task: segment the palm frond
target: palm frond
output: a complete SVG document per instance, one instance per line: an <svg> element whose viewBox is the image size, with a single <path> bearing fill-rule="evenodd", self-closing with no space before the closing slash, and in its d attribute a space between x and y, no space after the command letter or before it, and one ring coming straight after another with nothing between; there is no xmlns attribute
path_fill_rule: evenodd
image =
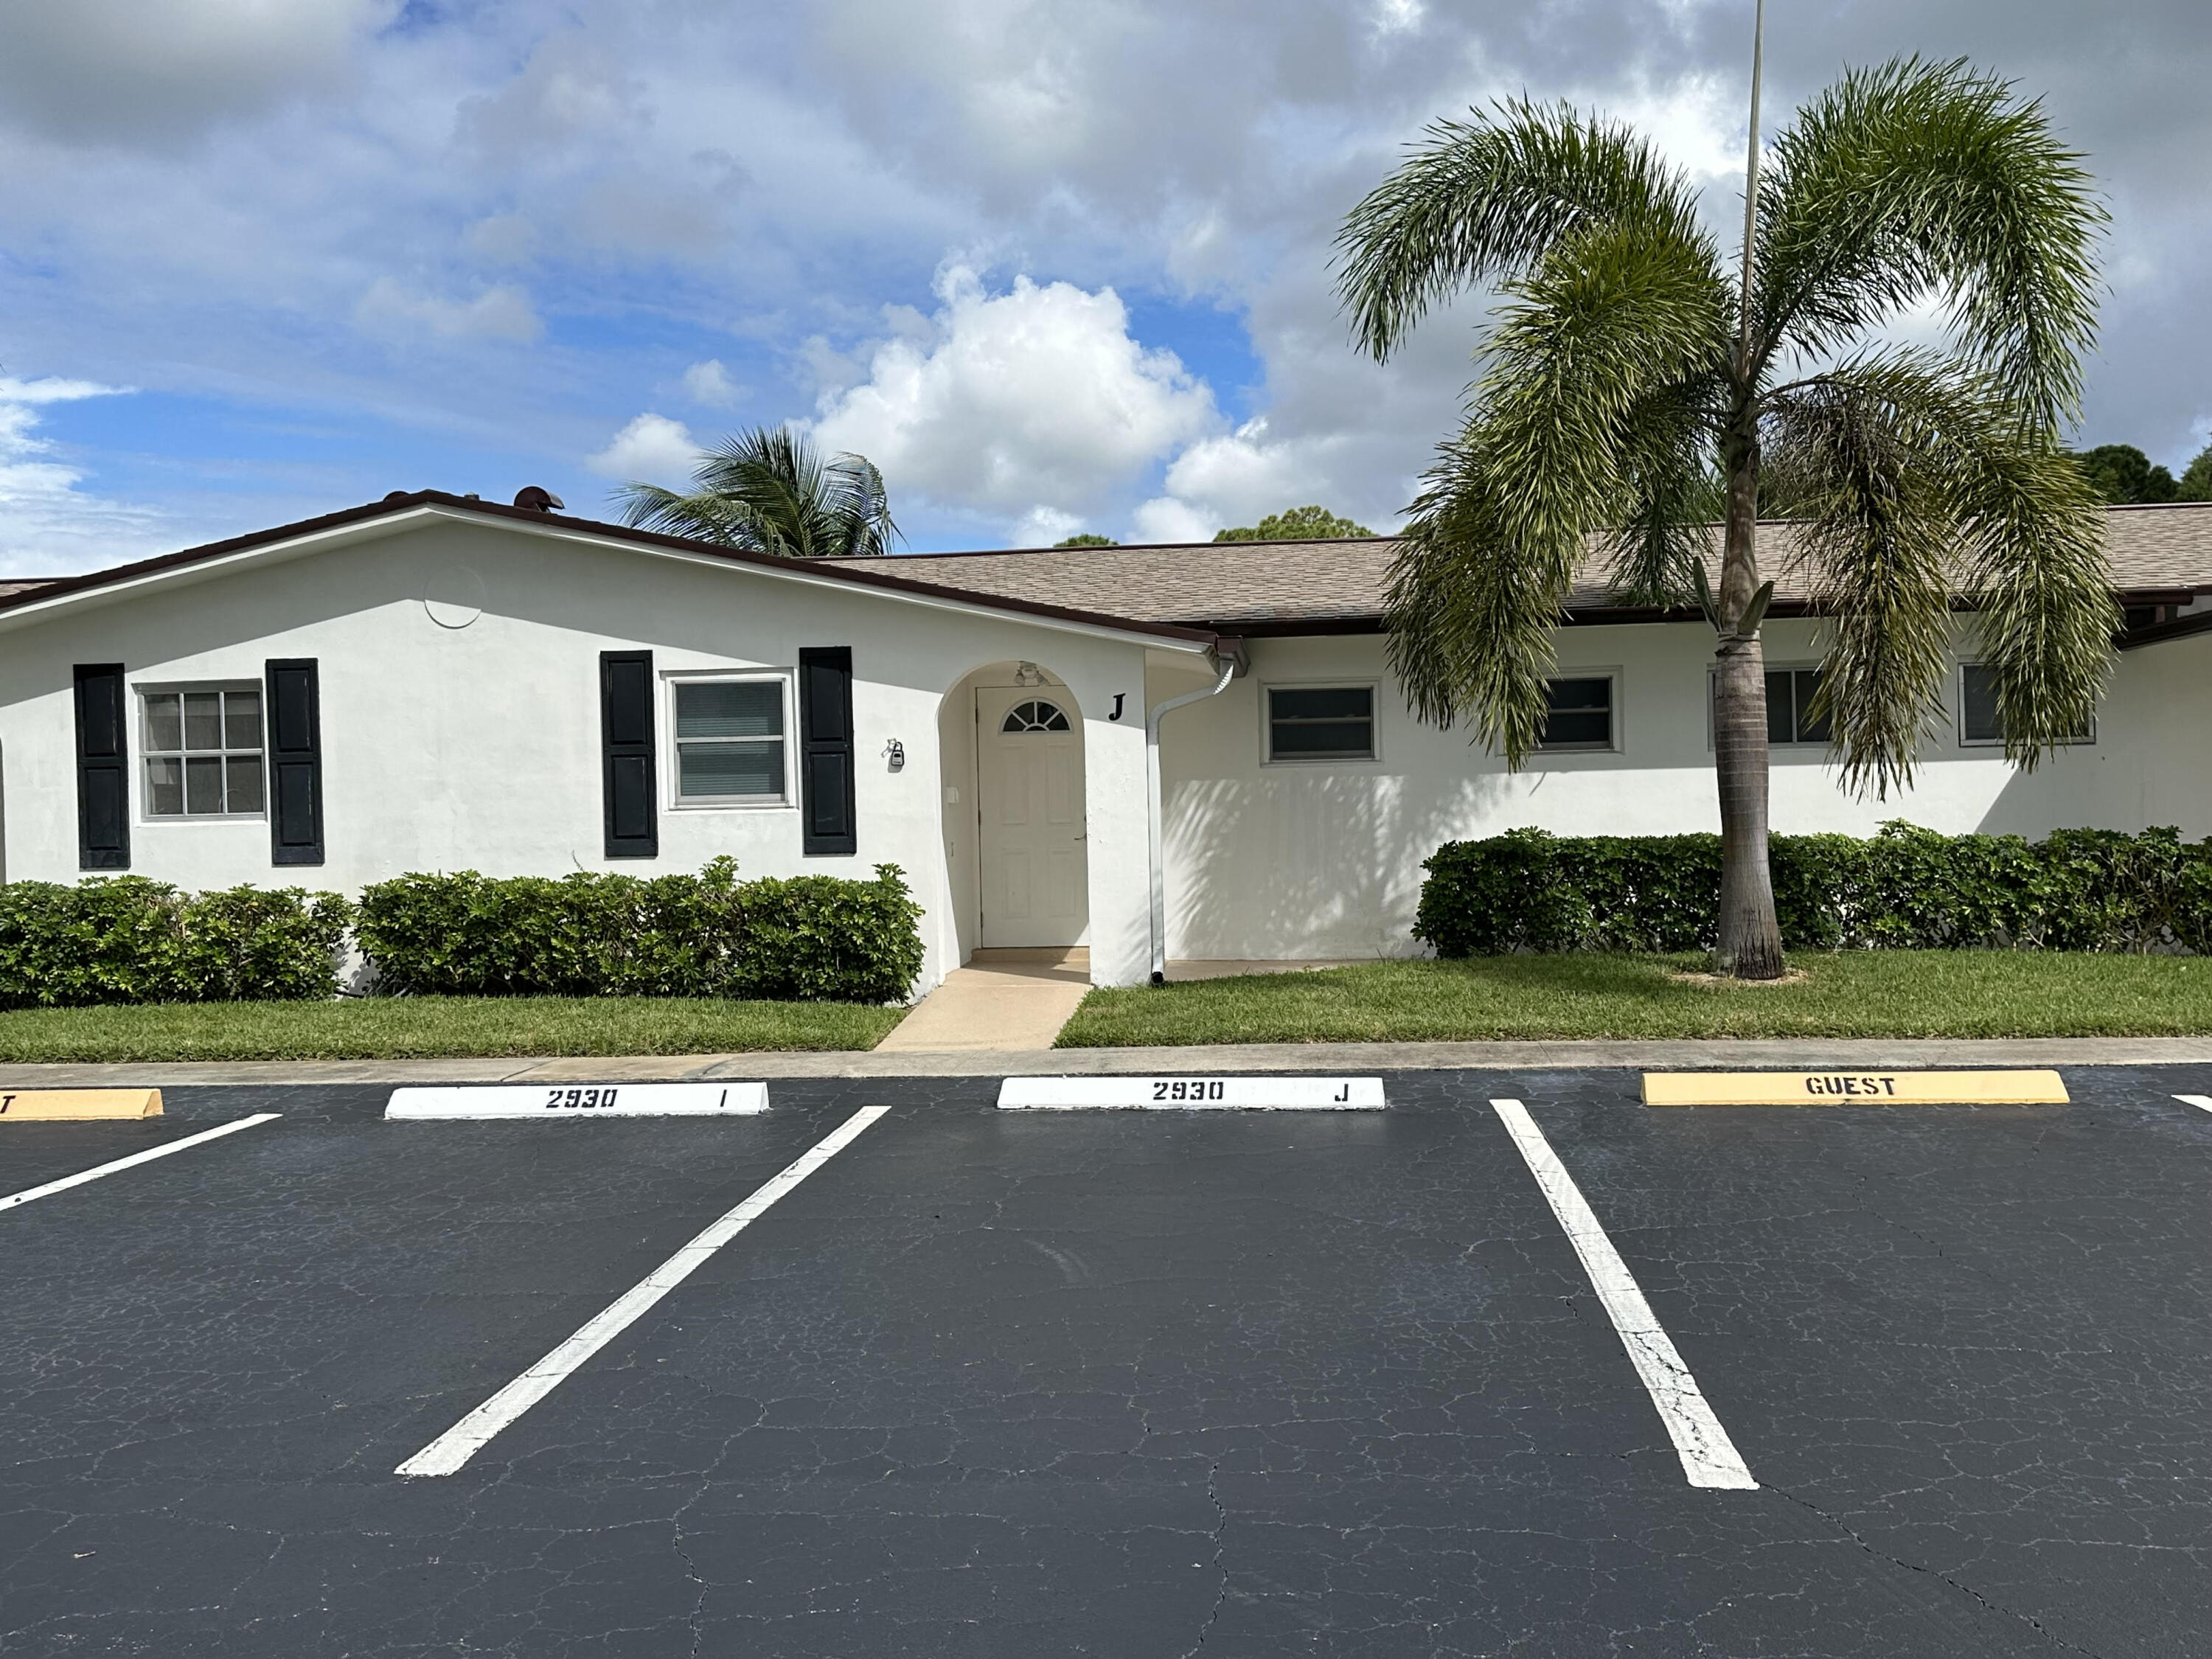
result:
<svg viewBox="0 0 2212 1659"><path fill-rule="evenodd" d="M1555 575L1522 556L1499 520L1492 472L1469 446L1471 438L1443 447L1402 533L1386 594L1388 655L1410 706L1419 718L1445 730L1463 717L1516 769L1540 739L1547 704L1547 682L1555 664L1554 635L1565 590Z"/></svg>
<svg viewBox="0 0 2212 1659"><path fill-rule="evenodd" d="M1508 100L1462 120L1434 122L1404 163L1352 210L1338 236L1338 290L1360 349L1386 359L1432 307L1462 289L1524 275L1565 236L1594 225L1632 220L1680 240L1698 236L1694 202L1682 177L1662 161L1652 146L1625 127L1583 117L1568 107Z"/></svg>
<svg viewBox="0 0 2212 1659"><path fill-rule="evenodd" d="M2087 727L2112 670L2114 636L2124 622L2112 593L2106 544L2106 514L2080 466L2047 441L2036 447L1991 443L1960 487L1966 566L1961 584L1975 604L1979 654L1994 670L2008 758L2025 771Z"/></svg>
<svg viewBox="0 0 2212 1659"><path fill-rule="evenodd" d="M830 518L838 526L842 556L886 555L901 533L891 518L885 484L878 469L864 456L841 453L831 464L832 486L826 499Z"/></svg>
<svg viewBox="0 0 2212 1659"><path fill-rule="evenodd" d="M2023 428L2013 392L1991 370L1927 350L1902 350L1857 357L1775 403L1769 448L1801 492L1809 518L1803 532L1817 605L1829 617L1821 694L1847 783L1882 794L1911 781L1919 736L1941 714L1955 598L1974 606L1984 658L1995 668L2008 757L2026 769L2087 725L2110 670L2112 635L2119 621L2104 556L2102 517L2082 475L2046 441Z"/></svg>
<svg viewBox="0 0 2212 1659"><path fill-rule="evenodd" d="M1861 361L1776 402L1765 444L1799 490L1801 556L1808 566L1814 605L1827 619L1816 714L1830 719L1832 750L1848 787L1883 797L1911 783L1922 734L1940 712L1949 659L1951 570L1955 522L1948 477L1936 441L1942 410L1936 392L1909 362Z"/></svg>
<svg viewBox="0 0 2212 1659"><path fill-rule="evenodd" d="M1611 592L1620 603L1672 608L1692 602L1696 573L1715 551L1715 531L1726 507L1724 484L1712 464L1717 424L1725 388L1724 377L1716 372L1666 386L1627 416L1619 435L1620 461L1629 507L1607 537Z"/></svg>
<svg viewBox="0 0 2212 1659"><path fill-rule="evenodd" d="M1850 348L1885 320L1932 296L1945 302L1960 350L2007 385L2026 420L2052 429L2076 407L2081 358L2094 345L2098 279L2094 248L2108 216L2095 199L2081 157L2060 143L2039 103L2021 100L2012 86L1956 62L1936 64L1905 59L1850 73L1807 106L1776 141L1756 229L1754 321L1762 359L1781 349L1816 359Z"/></svg>
<svg viewBox="0 0 2212 1659"><path fill-rule="evenodd" d="M1393 661L1420 714L1443 725L1463 715L1517 768L1541 732L1551 636L1594 534L1610 529L1652 497L1649 482L1639 497L1637 469L1650 466L1650 410L1672 404L1693 411L1697 387L1711 384L1728 344L1728 295L1711 245L1696 232L1677 234L1626 221L1587 226L1559 241L1529 274L1510 283L1463 434L1443 450L1413 509L1394 573L1388 614Z"/></svg>
<svg viewBox="0 0 2212 1659"><path fill-rule="evenodd" d="M795 557L870 556L885 553L900 533L890 515L884 482L876 466L860 455L839 453L824 461L811 444L787 428L759 428L732 435L703 456L694 473L695 491L684 495L647 483L629 483L612 492L627 523L752 551Z"/></svg>

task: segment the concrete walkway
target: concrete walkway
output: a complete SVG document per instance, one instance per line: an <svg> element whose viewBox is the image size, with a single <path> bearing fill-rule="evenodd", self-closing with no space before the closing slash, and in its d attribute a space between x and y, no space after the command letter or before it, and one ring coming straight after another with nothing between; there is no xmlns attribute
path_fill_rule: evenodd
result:
<svg viewBox="0 0 2212 1659"><path fill-rule="evenodd" d="M667 1056L170 1063L0 1065L0 1088L92 1086L277 1085L362 1083L650 1081L683 1079L1135 1074L1230 1074L1256 1072L1374 1073L1429 1070L1559 1071L1598 1067L1635 1069L1826 1069L2212 1065L2212 1037L1984 1040L1605 1041L1231 1045L1164 1048L775 1053Z"/></svg>
<svg viewBox="0 0 2212 1659"><path fill-rule="evenodd" d="M1091 988L1088 949L1079 948L1006 949L976 951L968 965L954 969L878 1044L876 1054L1048 1050Z"/></svg>
<svg viewBox="0 0 2212 1659"><path fill-rule="evenodd" d="M908 1054L1048 1050L1090 988L1088 948L979 949L966 965L951 971L877 1048L877 1054ZM1176 982L1249 974L1291 972L1341 965L1339 962L1177 960L1168 963L1167 977Z"/></svg>

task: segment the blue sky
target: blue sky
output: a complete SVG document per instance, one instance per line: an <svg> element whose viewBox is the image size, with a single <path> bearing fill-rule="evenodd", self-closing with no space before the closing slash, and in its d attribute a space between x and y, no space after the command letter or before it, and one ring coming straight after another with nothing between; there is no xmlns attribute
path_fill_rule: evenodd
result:
<svg viewBox="0 0 2212 1659"><path fill-rule="evenodd" d="M1388 527L1457 406L1478 301L1438 316L1388 368L1352 353L1328 293L1328 245L1341 215L1429 118L1522 90L1607 109L1651 131L1726 222L1739 190L1749 0L1613 0L1509 5L1419 0L820 0L774 8L701 0L74 0L0 12L0 573L91 568L428 484L501 498L533 482L596 514L623 477L679 482L696 445L741 424L793 421L881 463L915 547L1020 545L1085 527L1127 539L1190 538L1310 500ZM1778 117L1847 62L1961 52L2039 92L2102 179L2114 210L2105 349L2091 369L2085 440L2130 441L2178 465L2212 435L2212 234L2208 234L2212 14L2194 0L2141 0L2120 32L2104 11L2054 0L1846 0L1770 17L1770 107Z"/></svg>

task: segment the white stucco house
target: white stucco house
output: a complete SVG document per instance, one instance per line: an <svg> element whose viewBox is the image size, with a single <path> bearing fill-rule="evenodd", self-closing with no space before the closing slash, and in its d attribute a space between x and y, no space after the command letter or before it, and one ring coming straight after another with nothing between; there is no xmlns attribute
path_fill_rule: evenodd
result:
<svg viewBox="0 0 2212 1659"><path fill-rule="evenodd" d="M1392 542L1239 543L783 562L559 514L528 490L515 507L424 491L82 577L0 584L0 880L132 871L194 889L249 882L346 890L410 870L688 872L726 853L749 875L854 874L897 863L926 909L924 990L981 947L1085 945L1096 982L1140 982L1164 957L1267 960L1407 953L1422 861L1441 842L1534 824L1565 833L1651 833L1713 829L1708 629L1693 617L1621 610L1593 585L1571 607L1547 744L1523 770L1411 718L1388 672L1378 616ZM2110 695L2084 739L2027 776L2008 768L1961 617L1948 726L1929 732L1917 788L1884 803L1846 796L1806 714L1816 624L1787 581L1765 632L1773 711L1775 827L1866 832L1899 816L1946 832L2179 824L2191 837L2212 834L2212 504L2112 509L2112 567L2130 618ZM1770 526L1765 562L1784 568L1789 529Z"/></svg>

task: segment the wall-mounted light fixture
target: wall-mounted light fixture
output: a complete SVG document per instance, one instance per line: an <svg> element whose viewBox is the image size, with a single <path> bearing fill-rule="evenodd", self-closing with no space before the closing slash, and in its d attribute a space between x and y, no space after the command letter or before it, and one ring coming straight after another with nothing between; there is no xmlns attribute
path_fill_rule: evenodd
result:
<svg viewBox="0 0 2212 1659"><path fill-rule="evenodd" d="M1024 688L1032 688L1045 684L1043 673L1034 663L1024 660L1018 664L1014 678L1016 686Z"/></svg>

